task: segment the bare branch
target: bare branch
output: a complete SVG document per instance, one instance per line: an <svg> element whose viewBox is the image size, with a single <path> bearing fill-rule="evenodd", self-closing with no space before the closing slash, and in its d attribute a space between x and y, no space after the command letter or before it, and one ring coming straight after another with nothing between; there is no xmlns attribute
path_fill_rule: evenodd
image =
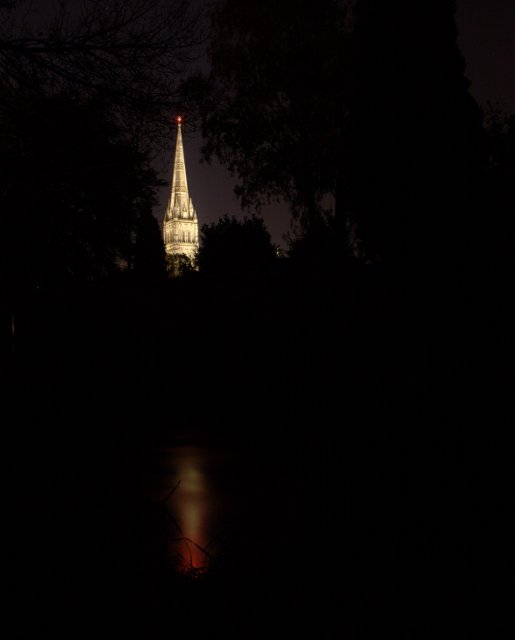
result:
<svg viewBox="0 0 515 640"><path fill-rule="evenodd" d="M9 6L0 5L0 64L6 81L13 86L36 86L51 90L71 90L86 95L98 95L112 103L122 119L133 117L140 127L154 127L170 122L170 111L180 103L179 82L192 63L200 56L205 39L201 12L191 10L191 3L185 0L61 0L54 2L53 11L44 16L38 13L38 3L20 0Z"/></svg>

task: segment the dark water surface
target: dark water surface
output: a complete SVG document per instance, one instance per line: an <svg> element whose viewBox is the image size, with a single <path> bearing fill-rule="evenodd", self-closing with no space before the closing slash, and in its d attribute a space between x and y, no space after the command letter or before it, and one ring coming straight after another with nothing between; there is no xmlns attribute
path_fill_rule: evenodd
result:
<svg viewBox="0 0 515 640"><path fill-rule="evenodd" d="M173 520L169 538L169 554L180 554L186 568L206 569L216 556L228 550L238 554L238 560L250 567L258 557L258 565L265 559L270 569L289 565L300 540L305 544L308 530L314 552L318 544L315 538L323 535L324 510L327 506L327 495L322 494L329 470L321 457L320 445L309 447L304 444L292 442L287 448L272 441L266 445L262 443L220 442L207 442L197 435L184 436L174 444L155 448L146 489L148 497L154 502L163 504ZM310 554L312 549L306 548L306 554ZM333 503L333 510L339 509Z"/></svg>
<svg viewBox="0 0 515 640"><path fill-rule="evenodd" d="M336 617L340 626L343 602L339 597L343 584L335 581L339 543L335 526L342 516L337 492L331 490L330 481L336 474L323 454L322 443L299 438L286 444L281 441L211 442L193 436L182 438L173 444L155 449L147 485L147 495L156 503L163 502L174 521L169 528L168 545L169 558L180 554L182 570L203 572L215 587L208 599L209 615L222 616L228 634L241 633L250 638L281 632L287 634L310 628L315 632L334 627Z"/></svg>
<svg viewBox="0 0 515 640"><path fill-rule="evenodd" d="M396 313L389 296L350 296L344 315L322 280L286 286L247 288L212 286L184 291L168 291L165 300L113 303L110 314L92 312L99 307L80 304L72 317L52 313L26 314L35 328L28 333L11 415L15 444L7 448L13 499L9 551L14 567L12 581L17 623L24 627L17 637L92 637L183 638L381 638L388 628L396 638L460 638L465 615L472 621L467 589L480 593L473 530L479 530L475 494L491 499L471 472L481 467L469 426L463 430L444 402L459 390L424 341L434 330L409 329L414 314ZM183 568L204 573L191 589L176 588L164 560L180 553ZM176 344L168 339L179 308L189 311L182 322L203 340ZM206 425L203 437L187 428L192 423ZM455 625L450 636L444 632L453 616ZM170 367L171 362L186 363L187 368ZM103 632L106 616L113 628ZM433 369L425 370L430 353Z"/></svg>

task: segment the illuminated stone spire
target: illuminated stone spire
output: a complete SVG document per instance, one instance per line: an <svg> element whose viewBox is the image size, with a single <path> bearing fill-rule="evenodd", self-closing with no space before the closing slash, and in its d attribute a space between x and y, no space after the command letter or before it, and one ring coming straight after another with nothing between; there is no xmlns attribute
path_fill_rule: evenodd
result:
<svg viewBox="0 0 515 640"><path fill-rule="evenodd" d="M191 259L195 254L198 248L198 222L196 213L189 195L186 173L184 152L181 129L182 117L178 115L176 119L177 125L177 136L174 161L171 191L166 210L163 227L163 235L166 252L173 256L184 255Z"/></svg>

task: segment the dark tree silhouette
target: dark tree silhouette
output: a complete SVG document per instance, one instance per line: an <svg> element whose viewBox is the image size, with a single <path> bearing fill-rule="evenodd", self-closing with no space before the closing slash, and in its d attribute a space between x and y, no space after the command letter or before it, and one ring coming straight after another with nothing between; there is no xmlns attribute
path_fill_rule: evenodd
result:
<svg viewBox="0 0 515 640"><path fill-rule="evenodd" d="M0 113L2 142L0 161L3 179L0 194L2 213L2 253L4 274L14 287L23 288L43 287L104 278L130 263L135 225L141 215L146 213L155 201L158 181L147 157L127 142L100 102L75 102L64 96L49 98L24 98L16 95Z"/></svg>
<svg viewBox="0 0 515 640"><path fill-rule="evenodd" d="M488 635L491 618L471 622L470 612L484 603L480 585L496 582L483 564L470 561L479 545L475 534L485 516L475 488L490 482L485 472L472 481L478 465L488 465L483 449L492 445L482 421L478 424L474 398L484 393L483 374L496 369L492 358L485 359L480 334L495 332L489 317L496 314L491 295L484 296L483 279L478 277L478 254L496 200L488 195L485 183L488 147L481 109L469 93L464 62L458 48L454 1L428 2L359 0L356 7L352 65L353 76L349 123L349 147L341 152L343 185L348 187L348 206L370 258L392 266L397 296L388 290L387 302L380 316L381 341L374 343L361 326L357 334L369 354L375 373L365 375L357 394L366 436L357 435L363 456L352 461L351 473L367 468L371 480L358 499L368 505L381 496L366 515L358 507L348 536L356 542L354 593L371 591L361 581L363 559L379 581L395 574L390 590L383 584L381 597L392 613L401 601L403 612L395 619L414 625L415 635L428 638L438 634L434 625L445 625L452 635L476 635L481 622L483 635ZM369 552L380 548L390 535L390 551ZM369 443L380 441L380 455L375 456ZM385 425L394 425L388 442L384 436ZM396 548L395 568L386 558ZM376 406L367 412L372 398Z"/></svg>
<svg viewBox="0 0 515 640"><path fill-rule="evenodd" d="M332 0L315 3L303 1L296 3L295 10L283 3L227 0L214 6L212 14L212 33L209 51L210 73L203 78L192 78L189 90L198 92L205 143L203 150L206 159L216 156L239 180L236 191L244 207L259 209L264 202L284 199L291 207L293 214L305 227L318 223L324 209L330 208L335 184L335 156L342 131L344 117L345 85L341 66L347 44L345 36L345 12Z"/></svg>
<svg viewBox="0 0 515 640"><path fill-rule="evenodd" d="M508 114L490 105L485 114L485 124L488 146L488 158L485 177L483 206L485 214L482 241L478 249L478 259L487 273L495 264L498 268L497 273L511 274L515 266L515 218L513 214L515 210L515 113Z"/></svg>
<svg viewBox="0 0 515 640"><path fill-rule="evenodd" d="M166 277L167 267L166 255L161 231L157 220L150 210L141 214L137 223L136 228L134 250L134 273L140 279L146 282L157 282L161 281Z"/></svg>
<svg viewBox="0 0 515 640"><path fill-rule="evenodd" d="M196 255L191 256L184 254L166 254L166 262L168 274L172 277L180 277L193 274L197 272L197 266L198 256Z"/></svg>
<svg viewBox="0 0 515 640"><path fill-rule="evenodd" d="M337 227L338 225L336 218L332 215L322 217L316 224L311 224L308 229L299 228L287 234L288 244L287 254L291 264L312 271L325 271L337 269L342 263L337 259L343 255L341 249L341 242L342 238ZM348 246L349 252L352 248Z"/></svg>
<svg viewBox="0 0 515 640"><path fill-rule="evenodd" d="M478 221L473 213L474 185L479 180L484 162L484 141L481 111L469 93L463 59L456 43L455 2L416 3L400 0L388 3L372 0L361 0L357 3L353 44L350 140L347 159L342 170L344 185L348 185L348 205L371 257L389 261L416 263L430 262L435 268L440 263L459 262L470 240L470 234Z"/></svg>
<svg viewBox="0 0 515 640"><path fill-rule="evenodd" d="M163 139L163 126L173 128L170 116L181 100L178 79L199 52L199 46L205 37L199 10L194 10L190 2L183 0L117 0L59 1L46 3L42 13L39 3L13 2L0 5L0 67L4 84L30 90L43 85L47 91L73 91L90 97L101 95L115 110L120 122L124 123L131 135L150 136L154 143Z"/></svg>
<svg viewBox="0 0 515 640"><path fill-rule="evenodd" d="M216 222L209 224L204 224L201 229L200 247L198 257L199 268L202 273L213 274L264 272L272 266L276 257L276 250L272 243L270 234L262 219L255 215L239 220L226 214Z"/></svg>

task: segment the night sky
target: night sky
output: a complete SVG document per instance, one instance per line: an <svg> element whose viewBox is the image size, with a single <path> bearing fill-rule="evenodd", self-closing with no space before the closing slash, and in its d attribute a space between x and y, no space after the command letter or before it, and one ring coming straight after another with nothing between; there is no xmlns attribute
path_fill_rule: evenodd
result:
<svg viewBox="0 0 515 640"><path fill-rule="evenodd" d="M459 33L459 44L466 63L466 75L471 83L470 91L482 106L489 102L496 103L505 111L515 112L515 1L509 0L457 0L457 22ZM214 161L211 165L200 162L201 136L190 134L183 132L189 190L198 216L200 225L214 221L224 214L241 216L239 204L233 193L234 181L226 169ZM290 218L286 205L273 205L264 210L263 215L275 243L285 246L283 235L289 230ZM161 191L161 202L154 212L159 221L163 219L168 193L168 187ZM170 152L170 175L163 177L167 180L171 179L173 147Z"/></svg>

